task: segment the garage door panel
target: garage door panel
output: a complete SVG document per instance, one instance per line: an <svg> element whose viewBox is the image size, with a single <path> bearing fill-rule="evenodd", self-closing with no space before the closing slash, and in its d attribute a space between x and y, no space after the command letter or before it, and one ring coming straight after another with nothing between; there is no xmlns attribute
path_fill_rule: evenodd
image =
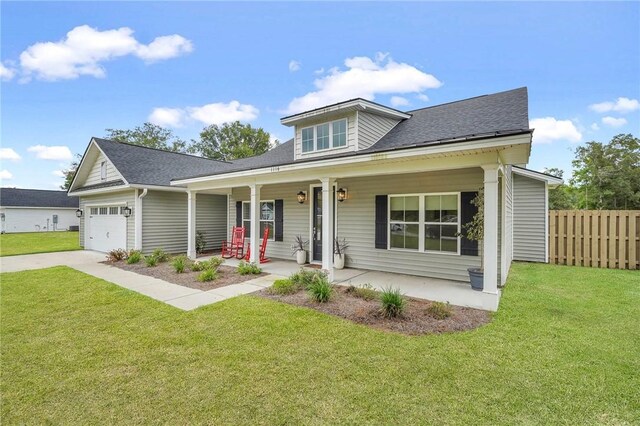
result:
<svg viewBox="0 0 640 426"><path fill-rule="evenodd" d="M121 248L126 249L126 219L120 212L119 206L100 206L89 209L91 213L87 219L88 229L87 236L88 234L87 248L98 251L107 252L113 249Z"/></svg>

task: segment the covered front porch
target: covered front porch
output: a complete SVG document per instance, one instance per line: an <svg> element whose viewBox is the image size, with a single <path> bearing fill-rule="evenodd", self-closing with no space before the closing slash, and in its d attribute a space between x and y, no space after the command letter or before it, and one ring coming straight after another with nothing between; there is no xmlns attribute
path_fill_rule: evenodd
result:
<svg viewBox="0 0 640 426"><path fill-rule="evenodd" d="M347 268L340 270L334 270L333 284L344 286L361 286L365 284L371 285L374 289L379 290L390 287L398 288L404 296L433 301L437 301L454 305L492 311L497 310L500 294L494 295L472 290L468 283L456 281L425 277L352 268ZM264 272L281 277L287 277L298 271L300 267L295 261L273 260L260 266ZM227 259L224 265L236 267L240 261L236 259Z"/></svg>

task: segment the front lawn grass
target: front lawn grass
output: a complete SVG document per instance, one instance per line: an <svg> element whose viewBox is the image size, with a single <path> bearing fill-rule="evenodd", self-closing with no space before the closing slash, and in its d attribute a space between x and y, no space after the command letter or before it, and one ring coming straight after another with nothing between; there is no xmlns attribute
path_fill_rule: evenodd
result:
<svg viewBox="0 0 640 426"><path fill-rule="evenodd" d="M65 267L2 274L0 311L2 420L4 424L31 423L317 424L640 424L640 289L638 272L526 264L515 264L494 322L470 332L412 337L374 330L311 310L287 305L254 296L236 297L189 313Z"/></svg>
<svg viewBox="0 0 640 426"><path fill-rule="evenodd" d="M79 239L78 232L61 232L16 233L12 234L0 234L0 256L6 256L28 254L42 253L64 251L80 250Z"/></svg>

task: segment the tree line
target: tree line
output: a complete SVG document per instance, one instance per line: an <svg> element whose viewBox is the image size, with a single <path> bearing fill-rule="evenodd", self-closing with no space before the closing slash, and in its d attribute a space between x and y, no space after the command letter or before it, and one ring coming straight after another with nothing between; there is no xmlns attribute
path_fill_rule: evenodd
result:
<svg viewBox="0 0 640 426"><path fill-rule="evenodd" d="M170 130L148 122L130 129L106 129L105 139L174 152L186 153L221 161L228 161L263 154L273 147L270 141L270 134L261 128L255 128L250 125L236 121L234 122L207 126L199 134L199 139L188 141L181 139ZM77 153L69 167L62 171L65 175L65 181L61 188L68 191L82 156ZM279 143L276 139L275 146Z"/></svg>
<svg viewBox="0 0 640 426"><path fill-rule="evenodd" d="M580 209L613 210L629 210L640 209L640 139L630 134L620 134L615 136L607 143L592 141L575 149L572 164L572 176L567 182L549 191L549 208L560 210ZM544 169L546 173L563 178L564 171L557 168Z"/></svg>

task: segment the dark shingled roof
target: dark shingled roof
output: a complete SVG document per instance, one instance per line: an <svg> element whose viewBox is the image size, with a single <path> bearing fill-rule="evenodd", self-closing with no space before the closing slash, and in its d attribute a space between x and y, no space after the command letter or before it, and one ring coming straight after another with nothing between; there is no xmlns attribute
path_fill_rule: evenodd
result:
<svg viewBox="0 0 640 426"><path fill-rule="evenodd" d="M78 208L79 204L79 199L75 197L68 197L66 191L43 190L29 189L5 188L0 188L0 205L4 207L8 206L19 207L46 207L59 208L63 207L70 208Z"/></svg>
<svg viewBox="0 0 640 426"><path fill-rule="evenodd" d="M214 171L219 172L229 168L232 164L191 155L161 150L98 138L92 138L126 180L130 184L169 186L172 179L210 173Z"/></svg>
<svg viewBox="0 0 640 426"><path fill-rule="evenodd" d="M318 161L332 158L345 157L417 147L459 142L472 139L496 137L512 134L530 133L528 117L528 102L527 87L516 89L425 108L407 112L413 116L402 121L376 143L369 148L356 152L348 152L294 161L294 144L292 139L262 155L234 161L223 168L212 168L199 174L183 175L183 178L204 176L297 163ZM172 180L180 180L177 176Z"/></svg>

